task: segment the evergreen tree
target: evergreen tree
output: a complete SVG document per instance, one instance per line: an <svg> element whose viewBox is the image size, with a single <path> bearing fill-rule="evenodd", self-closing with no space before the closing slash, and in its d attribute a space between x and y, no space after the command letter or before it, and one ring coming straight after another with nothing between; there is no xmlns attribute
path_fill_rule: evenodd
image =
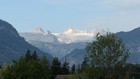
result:
<svg viewBox="0 0 140 79"><path fill-rule="evenodd" d="M32 59L34 60L38 60L38 59L36 51L34 51L32 55Z"/></svg>
<svg viewBox="0 0 140 79"><path fill-rule="evenodd" d="M64 75L68 75L69 73L69 63L65 60L64 64L63 62L62 71L63 76Z"/></svg>
<svg viewBox="0 0 140 79"><path fill-rule="evenodd" d="M81 65L79 64L78 63L77 70L76 69L77 73L81 73Z"/></svg>
<svg viewBox="0 0 140 79"><path fill-rule="evenodd" d="M71 74L74 74L76 70L75 65L74 63L73 66L71 68Z"/></svg>
<svg viewBox="0 0 140 79"><path fill-rule="evenodd" d="M46 58L42 58L42 59L37 61L35 60L30 60L29 62L29 59L27 63L26 58L28 58L28 55L24 56L26 57L22 57L17 61L15 61L9 66L8 67L6 66L2 68L2 75L3 79L49 79L50 72L49 71L48 63Z"/></svg>
<svg viewBox="0 0 140 79"><path fill-rule="evenodd" d="M47 77L49 78L51 74L50 73L50 64L46 57L47 56L43 56L41 60L40 60L42 67L44 70L42 72L46 73ZM45 75L45 74L44 73L44 75Z"/></svg>
<svg viewBox="0 0 140 79"><path fill-rule="evenodd" d="M9 67L7 64L3 64L5 65L2 65L1 74L1 78L4 79L10 79L11 77L11 75Z"/></svg>
<svg viewBox="0 0 140 79"><path fill-rule="evenodd" d="M25 60L27 61L31 60L32 57L31 54L30 50L28 49L25 56Z"/></svg>
<svg viewBox="0 0 140 79"><path fill-rule="evenodd" d="M61 68L61 64L57 57L55 57L52 62L51 71L51 79L53 79L57 76L55 75L61 75L62 73Z"/></svg>
<svg viewBox="0 0 140 79"><path fill-rule="evenodd" d="M81 65L81 72L83 72L88 66L88 59L89 58L85 57Z"/></svg>

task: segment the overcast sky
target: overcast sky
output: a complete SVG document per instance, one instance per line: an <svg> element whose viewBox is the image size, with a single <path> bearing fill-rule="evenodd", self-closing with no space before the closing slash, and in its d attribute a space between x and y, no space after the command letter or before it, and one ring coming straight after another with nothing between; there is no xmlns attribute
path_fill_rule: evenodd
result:
<svg viewBox="0 0 140 79"><path fill-rule="evenodd" d="M19 32L23 32L31 30L32 28L39 27L43 28L44 30L48 30L54 32L61 32L66 28L70 28L70 27L78 29L91 30L97 28L109 29L109 30L113 32L124 31L128 31L140 26L140 0L0 0L0 19L6 20L7 21L13 25Z"/></svg>

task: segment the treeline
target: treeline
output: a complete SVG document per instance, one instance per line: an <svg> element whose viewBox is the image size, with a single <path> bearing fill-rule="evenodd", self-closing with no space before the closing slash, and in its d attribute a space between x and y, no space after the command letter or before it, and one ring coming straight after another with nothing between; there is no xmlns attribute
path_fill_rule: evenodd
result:
<svg viewBox="0 0 140 79"><path fill-rule="evenodd" d="M104 71L103 69L99 67L95 67L94 65L89 64L89 61L87 57L85 57L82 63L76 66L76 65L71 66L73 67L69 67L69 63L65 60L65 62L61 64L57 57L54 58L51 63L49 62L45 56L44 56L41 58L39 58L35 52L31 53L28 49L25 56L23 56L17 61L14 60L12 64L10 65L6 65L5 63L2 67L1 65L0 74L0 79L56 79L54 78L58 75L72 75L74 76L73 79L81 79L79 78L92 79L96 78L99 79L104 79L103 76L104 73L108 73L108 71ZM120 68L121 73L124 77L124 74L126 77L122 79L140 79L140 64L126 64L125 67ZM117 78L115 79L120 79L118 78ZM117 74L117 71L116 72Z"/></svg>
<svg viewBox="0 0 140 79"><path fill-rule="evenodd" d="M72 74L76 77L72 79L140 79L140 64L132 64L128 63L124 66L116 66L116 67L111 69L107 68L105 68L93 66L89 64L86 65L83 71L82 67L80 71L81 72L77 72L74 74ZM108 77L108 74L111 74L112 77L110 78L105 78ZM112 73L109 73L109 70L113 70Z"/></svg>
<svg viewBox="0 0 140 79"><path fill-rule="evenodd" d="M70 75L81 72L84 68L85 60L83 64L84 65L78 65L78 66L77 68L74 64L70 69L69 64L65 59L64 63L61 63L57 57L54 58L51 63L49 62L45 56L44 56L40 58L38 56L36 52L31 53L29 49L26 53L26 55L21 57L18 61L14 60L13 61L11 65L9 65L5 64L1 66L0 73L0 79L56 79L54 78L58 75ZM82 66L82 70L81 68Z"/></svg>
<svg viewBox="0 0 140 79"><path fill-rule="evenodd" d="M49 69L49 63L45 56L39 59L36 53L37 52L33 52L31 55L31 52L28 50L25 56L22 56L18 61L14 60L13 61L11 65L8 65L4 64L1 69L1 79L49 79L50 70Z"/></svg>

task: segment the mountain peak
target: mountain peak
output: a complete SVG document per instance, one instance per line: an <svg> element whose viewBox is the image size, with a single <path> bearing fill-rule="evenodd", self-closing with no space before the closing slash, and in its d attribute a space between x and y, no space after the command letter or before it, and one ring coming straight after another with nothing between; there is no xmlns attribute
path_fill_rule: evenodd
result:
<svg viewBox="0 0 140 79"><path fill-rule="evenodd" d="M67 28L69 29L65 29L64 33L67 34L71 34L76 33L76 30L72 28Z"/></svg>
<svg viewBox="0 0 140 79"><path fill-rule="evenodd" d="M83 33L87 33L87 31L79 30L71 28L67 29L65 29L64 34L76 34Z"/></svg>
<svg viewBox="0 0 140 79"><path fill-rule="evenodd" d="M2 37L6 37L10 36L14 38L14 37L18 37L19 35L14 27L9 23L5 21L0 19L0 36ZM6 35L3 35L4 34Z"/></svg>
<svg viewBox="0 0 140 79"><path fill-rule="evenodd" d="M31 32L36 33L45 33L42 28L38 27L34 28Z"/></svg>

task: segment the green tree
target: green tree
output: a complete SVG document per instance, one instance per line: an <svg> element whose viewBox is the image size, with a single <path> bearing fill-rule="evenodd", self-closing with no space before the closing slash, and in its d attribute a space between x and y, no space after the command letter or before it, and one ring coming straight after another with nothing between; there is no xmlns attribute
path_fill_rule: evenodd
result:
<svg viewBox="0 0 140 79"><path fill-rule="evenodd" d="M2 69L2 75L3 79L49 79L50 71L49 73L48 63L46 58L43 58L37 61L35 60L26 61L26 57L23 57L23 56L17 61L13 61L13 63L9 66L4 66Z"/></svg>
<svg viewBox="0 0 140 79"><path fill-rule="evenodd" d="M51 79L53 79L57 76L55 75L61 75L62 74L61 71L61 64L57 57L55 57L52 62L51 71Z"/></svg>
<svg viewBox="0 0 140 79"><path fill-rule="evenodd" d="M92 63L95 67L99 67L105 71L101 74L106 78L104 79L113 79L117 77L121 77L122 78L121 74L124 73L120 70L122 70L121 67L123 67L126 63L127 57L128 59L129 54L128 50L126 50L124 45L121 39L122 38L117 37L115 34L111 33L107 33L106 35L101 35L97 34L96 39L96 40L88 44L87 47L86 47L89 59L91 62L89 63Z"/></svg>
<svg viewBox="0 0 140 79"><path fill-rule="evenodd" d="M46 79L48 79L49 78L51 74L50 73L50 64L46 57L47 56L43 56L41 60L40 60L43 70L42 72L45 73L47 73L43 75L47 77ZM46 75L47 75L48 76L46 76Z"/></svg>
<svg viewBox="0 0 140 79"><path fill-rule="evenodd" d="M10 79L11 78L11 74L9 68L10 67L6 64L4 64L3 66L2 64L1 74L1 78L4 79Z"/></svg>
<svg viewBox="0 0 140 79"><path fill-rule="evenodd" d="M36 51L34 51L32 55L32 59L34 60L38 60L38 57Z"/></svg>
<svg viewBox="0 0 140 79"><path fill-rule="evenodd" d="M31 58L31 51L28 49L25 56L25 60L27 61L31 60L32 56Z"/></svg>
<svg viewBox="0 0 140 79"><path fill-rule="evenodd" d="M88 59L89 58L85 57L81 65L81 72L84 72L85 70L88 66Z"/></svg>
<svg viewBox="0 0 140 79"><path fill-rule="evenodd" d="M74 74L76 70L75 64L73 64L73 66L71 68L71 74Z"/></svg>
<svg viewBox="0 0 140 79"><path fill-rule="evenodd" d="M27 63L26 65L24 57L22 57L18 60L20 61L14 61L12 65L7 67L6 66L3 68L3 72L2 73L3 79L26 79L27 75L28 75L26 71L27 71L28 67L27 69Z"/></svg>
<svg viewBox="0 0 140 79"><path fill-rule="evenodd" d="M64 75L68 75L70 73L69 70L69 63L65 60L64 64L63 62L62 71L63 76Z"/></svg>
<svg viewBox="0 0 140 79"><path fill-rule="evenodd" d="M81 73L81 65L79 63L76 69L76 72L79 73Z"/></svg>

